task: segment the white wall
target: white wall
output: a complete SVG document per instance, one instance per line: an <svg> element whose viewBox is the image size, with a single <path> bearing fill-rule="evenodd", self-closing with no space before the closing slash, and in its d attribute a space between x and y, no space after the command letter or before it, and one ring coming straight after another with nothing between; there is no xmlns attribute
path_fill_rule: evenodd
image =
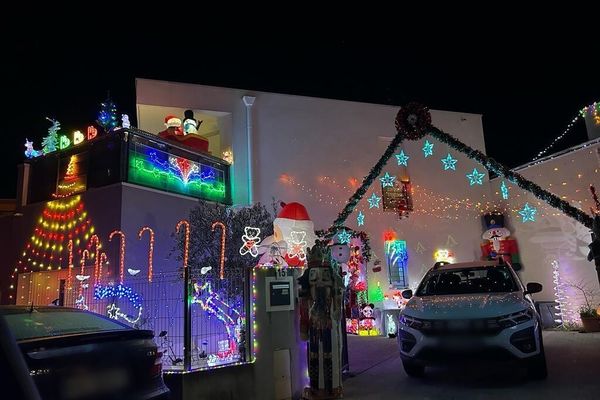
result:
<svg viewBox="0 0 600 400"><path fill-rule="evenodd" d="M589 250L587 247L590 242L590 232L586 227L547 205L533 196L515 188L511 190L511 195L506 205L511 217L511 229L518 241L524 268L521 274L524 281L536 281L544 284L544 291L535 298L539 300L554 300L551 261L559 260L562 283L586 281L590 288L599 290L598 280L593 263L585 260ZM589 214L593 204L588 185L593 184L600 189L600 141L596 143L517 171L543 188L565 199ZM518 213L526 201L538 209L536 221L524 223ZM573 289L569 289L567 294L571 297L572 311L576 311L583 299ZM499 181L495 180L494 185L500 185Z"/></svg>
<svg viewBox="0 0 600 400"><path fill-rule="evenodd" d="M256 95L253 111L254 141L254 199L270 205L272 197L287 202L298 201L306 206L317 228L328 228L354 190L347 184L349 177L361 181L378 160L395 133L394 119L399 107L316 98L137 79L137 104L231 112L232 118L234 165L234 203L243 204L247 198L245 109L242 100L243 95ZM470 187L465 175L477 167L480 172L484 169L456 152L451 152L458 162L456 171L444 171L440 160L448 154L448 147L430 138L434 145L434 155L426 159L422 151L423 141L403 143L403 149L410 157L407 169L398 166L394 156L383 171L399 177L407 173L415 186L415 212L407 219L400 221L394 213L385 213L379 209L369 210L366 199L362 200L355 213L350 216L347 225L357 229L356 214L361 209L366 215L363 229L371 235L373 249L378 257L384 259L382 233L391 228L409 245L409 282L416 284L422 273L433 264L432 254L436 248L450 246L461 261L479 259L482 229L480 216L492 194L488 185ZM433 123L475 148L485 151L481 115L432 110ZM387 284L386 270L371 274L370 279ZM382 194L378 180L367 193ZM148 122L140 120L140 127ZM283 179L283 174L293 181Z"/></svg>

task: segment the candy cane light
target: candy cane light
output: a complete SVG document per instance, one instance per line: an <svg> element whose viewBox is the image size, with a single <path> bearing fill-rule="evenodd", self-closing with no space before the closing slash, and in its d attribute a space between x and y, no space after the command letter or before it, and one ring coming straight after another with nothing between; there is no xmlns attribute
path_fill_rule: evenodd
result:
<svg viewBox="0 0 600 400"><path fill-rule="evenodd" d="M155 237L153 229L147 226L143 226L138 233L138 239L142 240L142 236L144 232L149 232L149 241L148 262L148 282L152 282L153 272L153 261L154 243Z"/></svg>

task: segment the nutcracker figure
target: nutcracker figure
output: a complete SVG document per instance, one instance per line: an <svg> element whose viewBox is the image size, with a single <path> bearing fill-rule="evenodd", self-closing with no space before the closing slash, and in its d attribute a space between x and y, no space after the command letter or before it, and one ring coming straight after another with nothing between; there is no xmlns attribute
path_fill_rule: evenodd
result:
<svg viewBox="0 0 600 400"><path fill-rule="evenodd" d="M501 259L510 263L515 271L521 270L521 266L517 243L516 240L510 237L511 232L504 226L504 216L498 213L496 214L488 214L484 215L484 219L487 229L481 237L486 241L481 244L482 254L483 258L488 260Z"/></svg>
<svg viewBox="0 0 600 400"><path fill-rule="evenodd" d="M308 267L298 280L300 288L300 309L301 317L300 326L302 339L308 341L308 363L310 387L304 389L303 398L308 399L332 399L341 398L342 394L341 355L342 344L341 321L343 283L341 277L332 267L330 261L330 252L326 244L319 242L311 250L308 257Z"/></svg>

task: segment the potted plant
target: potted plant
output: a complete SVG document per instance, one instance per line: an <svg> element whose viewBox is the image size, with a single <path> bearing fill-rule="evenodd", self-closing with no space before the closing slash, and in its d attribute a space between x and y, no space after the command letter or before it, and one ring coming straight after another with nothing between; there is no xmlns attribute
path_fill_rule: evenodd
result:
<svg viewBox="0 0 600 400"><path fill-rule="evenodd" d="M584 304L580 307L579 312L583 327L584 332L600 332L600 317L596 308L592 305L596 296L596 292L588 287L585 283L581 282L577 284L571 284L570 286L578 290L582 295L584 302Z"/></svg>
<svg viewBox="0 0 600 400"><path fill-rule="evenodd" d="M581 307L579 311L584 331L587 332L600 332L600 318L598 314L596 309L587 304Z"/></svg>

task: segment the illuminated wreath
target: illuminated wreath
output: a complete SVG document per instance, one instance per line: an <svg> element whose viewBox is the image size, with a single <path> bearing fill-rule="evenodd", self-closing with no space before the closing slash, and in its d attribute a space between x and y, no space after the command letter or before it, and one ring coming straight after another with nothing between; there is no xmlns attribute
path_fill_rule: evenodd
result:
<svg viewBox="0 0 600 400"><path fill-rule="evenodd" d="M400 108L395 119L395 124L397 131L403 135L407 139L412 140L416 140L424 137L431 126L431 116L428 108L418 103L412 102Z"/></svg>

